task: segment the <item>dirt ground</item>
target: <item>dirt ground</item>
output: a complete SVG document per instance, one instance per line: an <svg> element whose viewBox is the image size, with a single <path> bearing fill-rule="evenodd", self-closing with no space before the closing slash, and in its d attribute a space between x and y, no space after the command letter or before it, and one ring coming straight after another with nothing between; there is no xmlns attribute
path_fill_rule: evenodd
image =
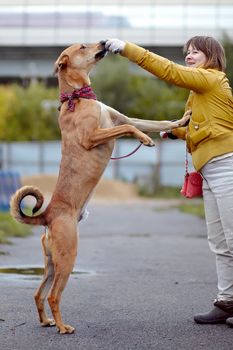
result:
<svg viewBox="0 0 233 350"><path fill-rule="evenodd" d="M107 179L102 178L96 188L92 199L96 199L100 200L103 199L122 200L126 200L133 199L138 197L137 193L137 189L135 185L131 183L128 183L120 181ZM57 179L57 176L52 174L50 175L46 174L38 174L40 175L28 176L24 176L22 179L22 185L32 185L37 187L41 190L44 195L51 195L55 187Z"/></svg>

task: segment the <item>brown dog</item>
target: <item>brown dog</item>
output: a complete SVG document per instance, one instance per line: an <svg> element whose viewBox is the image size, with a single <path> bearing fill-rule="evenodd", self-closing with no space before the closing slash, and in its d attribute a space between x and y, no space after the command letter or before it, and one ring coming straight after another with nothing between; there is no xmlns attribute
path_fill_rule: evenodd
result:
<svg viewBox="0 0 233 350"><path fill-rule="evenodd" d="M78 242L77 227L77 218L81 219L85 206L110 159L114 144L114 139L124 135L132 135L141 141L144 145L153 146L154 144L151 138L141 131L150 132L172 129L185 124L189 118L187 112L180 121L147 121L129 118L96 100L90 86L89 73L91 69L106 53L103 43L88 45L73 45L62 52L55 64L58 76L62 104L59 117L59 124L62 136L62 157L57 184L50 202L44 212L32 217L25 215L20 208L20 203L25 196L31 195L35 197L37 202L33 210L33 215L40 209L43 203L43 196L39 190L31 186L26 186L18 190L12 198L11 203L11 214L20 222L35 225L42 225L47 227L47 232L42 235L42 243L45 259L45 270L42 282L35 294L35 299L41 325L46 326L56 325L60 333L72 333L75 329L69 325L63 323L59 307L62 292L72 271L77 253ZM44 303L47 296L54 320L48 318L45 312Z"/></svg>

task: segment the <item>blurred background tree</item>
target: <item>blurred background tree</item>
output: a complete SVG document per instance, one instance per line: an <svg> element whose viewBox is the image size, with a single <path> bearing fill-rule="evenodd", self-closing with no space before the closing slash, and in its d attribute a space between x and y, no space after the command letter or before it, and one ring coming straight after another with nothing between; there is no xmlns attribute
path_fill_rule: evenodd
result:
<svg viewBox="0 0 233 350"><path fill-rule="evenodd" d="M109 55L105 60L101 61L96 68L96 71L92 78L92 85L100 100L130 117L136 117L144 119L160 120L165 119L172 119L181 117L183 114L185 103L188 93L185 89L177 88L166 83L139 68L120 56Z"/></svg>
<svg viewBox="0 0 233 350"><path fill-rule="evenodd" d="M45 84L32 82L27 88L25 88L16 84L3 86L0 87L0 140L3 141L45 140L60 139L60 133L57 121L58 113L57 108L58 88L47 88Z"/></svg>
<svg viewBox="0 0 233 350"><path fill-rule="evenodd" d="M227 65L226 68L226 74L230 82L231 87L233 87L233 43L226 34L223 36L223 40L222 42L225 50L226 56Z"/></svg>

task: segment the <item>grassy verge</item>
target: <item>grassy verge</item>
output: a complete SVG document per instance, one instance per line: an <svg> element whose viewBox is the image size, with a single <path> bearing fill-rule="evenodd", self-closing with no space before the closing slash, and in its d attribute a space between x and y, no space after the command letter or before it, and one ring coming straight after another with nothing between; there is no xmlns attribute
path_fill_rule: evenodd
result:
<svg viewBox="0 0 233 350"><path fill-rule="evenodd" d="M180 188L168 187L161 187L155 195L157 198L174 199L180 199L182 203L176 207L182 212L188 214L192 214L204 219L205 217L203 200L201 198L189 199L184 198L180 193Z"/></svg>
<svg viewBox="0 0 233 350"><path fill-rule="evenodd" d="M8 212L0 212L0 243L10 243L10 238L13 237L25 237L31 234L32 232L31 227L27 225L24 225L15 221Z"/></svg>
<svg viewBox="0 0 233 350"><path fill-rule="evenodd" d="M185 213L192 214L204 219L205 218L204 209L203 201L199 201L201 202L185 203L184 203L178 206L178 209L183 212Z"/></svg>
<svg viewBox="0 0 233 350"><path fill-rule="evenodd" d="M181 204L177 205L177 208L181 211L185 213L192 214L204 219L205 215L204 212L204 208L203 201L201 198L191 199L185 199L180 193L180 188L164 186L162 186L157 188L153 194L154 195L149 195L144 192L139 194L145 197L161 199L180 199L181 203Z"/></svg>
<svg viewBox="0 0 233 350"><path fill-rule="evenodd" d="M160 187L156 190L155 195L156 198L172 199L175 198L182 198L181 194L180 193L180 188L164 186Z"/></svg>
<svg viewBox="0 0 233 350"><path fill-rule="evenodd" d="M180 198L181 197L180 192L180 188L173 187L167 186L161 186L159 187L158 187L152 192L151 193L147 192L145 188L142 189L141 187L139 190L139 195L143 197L151 198L166 199Z"/></svg>

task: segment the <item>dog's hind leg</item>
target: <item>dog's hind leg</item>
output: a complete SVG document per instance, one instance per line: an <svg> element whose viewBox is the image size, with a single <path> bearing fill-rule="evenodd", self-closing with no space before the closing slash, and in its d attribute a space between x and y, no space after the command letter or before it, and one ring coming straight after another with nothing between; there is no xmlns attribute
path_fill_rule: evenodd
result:
<svg viewBox="0 0 233 350"><path fill-rule="evenodd" d="M64 218L57 221L52 230L52 240L53 244L51 248L54 265L54 278L53 282L48 299L49 304L57 327L60 333L73 333L75 329L71 326L63 323L60 308L61 295L67 283L69 277L73 269L77 253L77 248L78 238L76 230L76 220L69 219L64 221Z"/></svg>
<svg viewBox="0 0 233 350"><path fill-rule="evenodd" d="M44 254L45 266L43 279L41 283L34 296L35 301L39 315L39 319L42 326L55 326L55 322L53 319L49 319L46 314L45 309L44 303L52 284L54 276L54 266L52 260L51 253L48 244L48 242L46 234L43 234L41 240L43 252Z"/></svg>
<svg viewBox="0 0 233 350"><path fill-rule="evenodd" d="M73 268L73 264L64 268L63 263L59 263L61 264L57 264L55 274L54 280L48 300L55 322L58 329L61 334L69 333L73 333L75 329L71 326L63 323L63 322L60 310L60 306L61 296L64 289L66 285L71 272ZM70 259L70 257L68 253L65 257L64 255L64 260L66 260Z"/></svg>

